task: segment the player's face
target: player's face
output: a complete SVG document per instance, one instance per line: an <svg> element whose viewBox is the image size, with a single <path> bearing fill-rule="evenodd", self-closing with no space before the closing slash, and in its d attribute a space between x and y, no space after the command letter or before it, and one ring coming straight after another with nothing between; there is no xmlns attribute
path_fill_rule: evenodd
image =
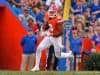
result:
<svg viewBox="0 0 100 75"><path fill-rule="evenodd" d="M49 11L49 16L51 17L55 17L56 15L56 11Z"/></svg>

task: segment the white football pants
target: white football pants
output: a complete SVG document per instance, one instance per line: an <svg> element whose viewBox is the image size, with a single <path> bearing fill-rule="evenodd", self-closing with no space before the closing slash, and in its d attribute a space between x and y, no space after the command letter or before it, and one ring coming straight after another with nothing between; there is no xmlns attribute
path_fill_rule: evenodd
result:
<svg viewBox="0 0 100 75"><path fill-rule="evenodd" d="M39 67L39 66L41 55L42 50L46 48L50 47L50 45L53 45L54 46L55 56L61 58L59 57L65 58L70 56L69 52L68 54L64 53L61 53L62 48L64 48L64 46L62 44L62 36L60 36L56 38L55 38L51 36L46 36L41 42L38 47L36 53L36 65L35 66Z"/></svg>

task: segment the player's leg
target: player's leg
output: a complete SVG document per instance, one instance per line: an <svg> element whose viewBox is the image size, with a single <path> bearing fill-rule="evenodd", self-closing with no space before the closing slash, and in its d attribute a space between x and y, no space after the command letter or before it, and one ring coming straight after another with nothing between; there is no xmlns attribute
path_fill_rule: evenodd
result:
<svg viewBox="0 0 100 75"><path fill-rule="evenodd" d="M50 37L50 39L54 47L55 55L55 56L59 58L61 55L61 48L63 46L59 45L61 46L60 48L58 44L57 38ZM60 42L60 41L59 40L59 42Z"/></svg>
<svg viewBox="0 0 100 75"><path fill-rule="evenodd" d="M55 52L56 57L63 58L65 58L72 57L72 53L70 52L68 53L62 52L62 50L64 47L62 43L62 36L61 36L57 38L51 38L54 46ZM54 40L55 40L55 41L54 42Z"/></svg>
<svg viewBox="0 0 100 75"><path fill-rule="evenodd" d="M29 55L28 66L28 70L31 70L34 64L35 58L35 54L31 54L33 55Z"/></svg>
<svg viewBox="0 0 100 75"><path fill-rule="evenodd" d="M26 55L22 55L21 66L20 70L23 71L25 71L26 66L28 58L28 56Z"/></svg>
<svg viewBox="0 0 100 75"><path fill-rule="evenodd" d="M36 71L39 70L39 66L41 55L42 50L49 47L51 44L50 38L49 37L45 37L39 45L36 51L36 62L35 66L32 70L32 71Z"/></svg>

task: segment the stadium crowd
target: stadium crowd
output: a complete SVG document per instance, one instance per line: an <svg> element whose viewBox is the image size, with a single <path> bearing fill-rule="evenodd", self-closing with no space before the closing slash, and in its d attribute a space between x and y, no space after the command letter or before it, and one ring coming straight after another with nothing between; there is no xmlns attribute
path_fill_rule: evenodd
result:
<svg viewBox="0 0 100 75"><path fill-rule="evenodd" d="M95 52L99 53L100 51L100 7L99 0L71 0L71 4L70 8L69 19L72 25L70 25L66 34L67 39L66 40L66 45L67 53L70 49L71 50L74 56L75 57L73 57L66 59L67 63L66 62L67 70L79 70L79 66L83 64L86 57L87 56L92 53L96 53ZM41 31L43 26L45 25L49 18L49 14L49 10L52 8L56 9L50 12L50 14L55 14L56 12L56 16L60 19L62 19L63 15L64 1L66 0L7 0L8 2L12 7L18 15L17 16L17 17L22 24L23 25L26 27L30 35L30 31L33 31L34 36L38 38L39 37L45 38L43 37L47 36L43 34L42 33ZM57 70L57 65L58 59L55 55L53 51L54 49L52 45L49 49L47 63L47 70ZM27 47L33 46L30 44L34 44L31 42L27 42L26 42L28 46ZM24 64L22 67L21 65L21 70L25 70L22 68L26 66ZM34 38L33 36L30 40L31 41L32 41L32 38ZM71 63L71 66L69 66L69 63ZM22 61L25 62L25 60ZM28 38L27 36L26 38ZM29 41L29 39L27 40ZM82 61L83 63L81 63ZM31 65L30 67L32 67ZM36 42L35 43L36 45Z"/></svg>

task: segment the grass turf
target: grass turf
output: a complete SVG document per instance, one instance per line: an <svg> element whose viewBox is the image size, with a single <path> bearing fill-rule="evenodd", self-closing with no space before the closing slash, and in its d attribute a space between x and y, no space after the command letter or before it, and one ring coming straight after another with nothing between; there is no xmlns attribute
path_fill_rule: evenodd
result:
<svg viewBox="0 0 100 75"><path fill-rule="evenodd" d="M100 72L98 71L99 72L95 71L85 71L79 72L81 71L77 72L68 72L54 71L50 71L42 72L44 71L38 72L30 72L26 71L26 72L12 71L0 71L0 75L100 75Z"/></svg>

